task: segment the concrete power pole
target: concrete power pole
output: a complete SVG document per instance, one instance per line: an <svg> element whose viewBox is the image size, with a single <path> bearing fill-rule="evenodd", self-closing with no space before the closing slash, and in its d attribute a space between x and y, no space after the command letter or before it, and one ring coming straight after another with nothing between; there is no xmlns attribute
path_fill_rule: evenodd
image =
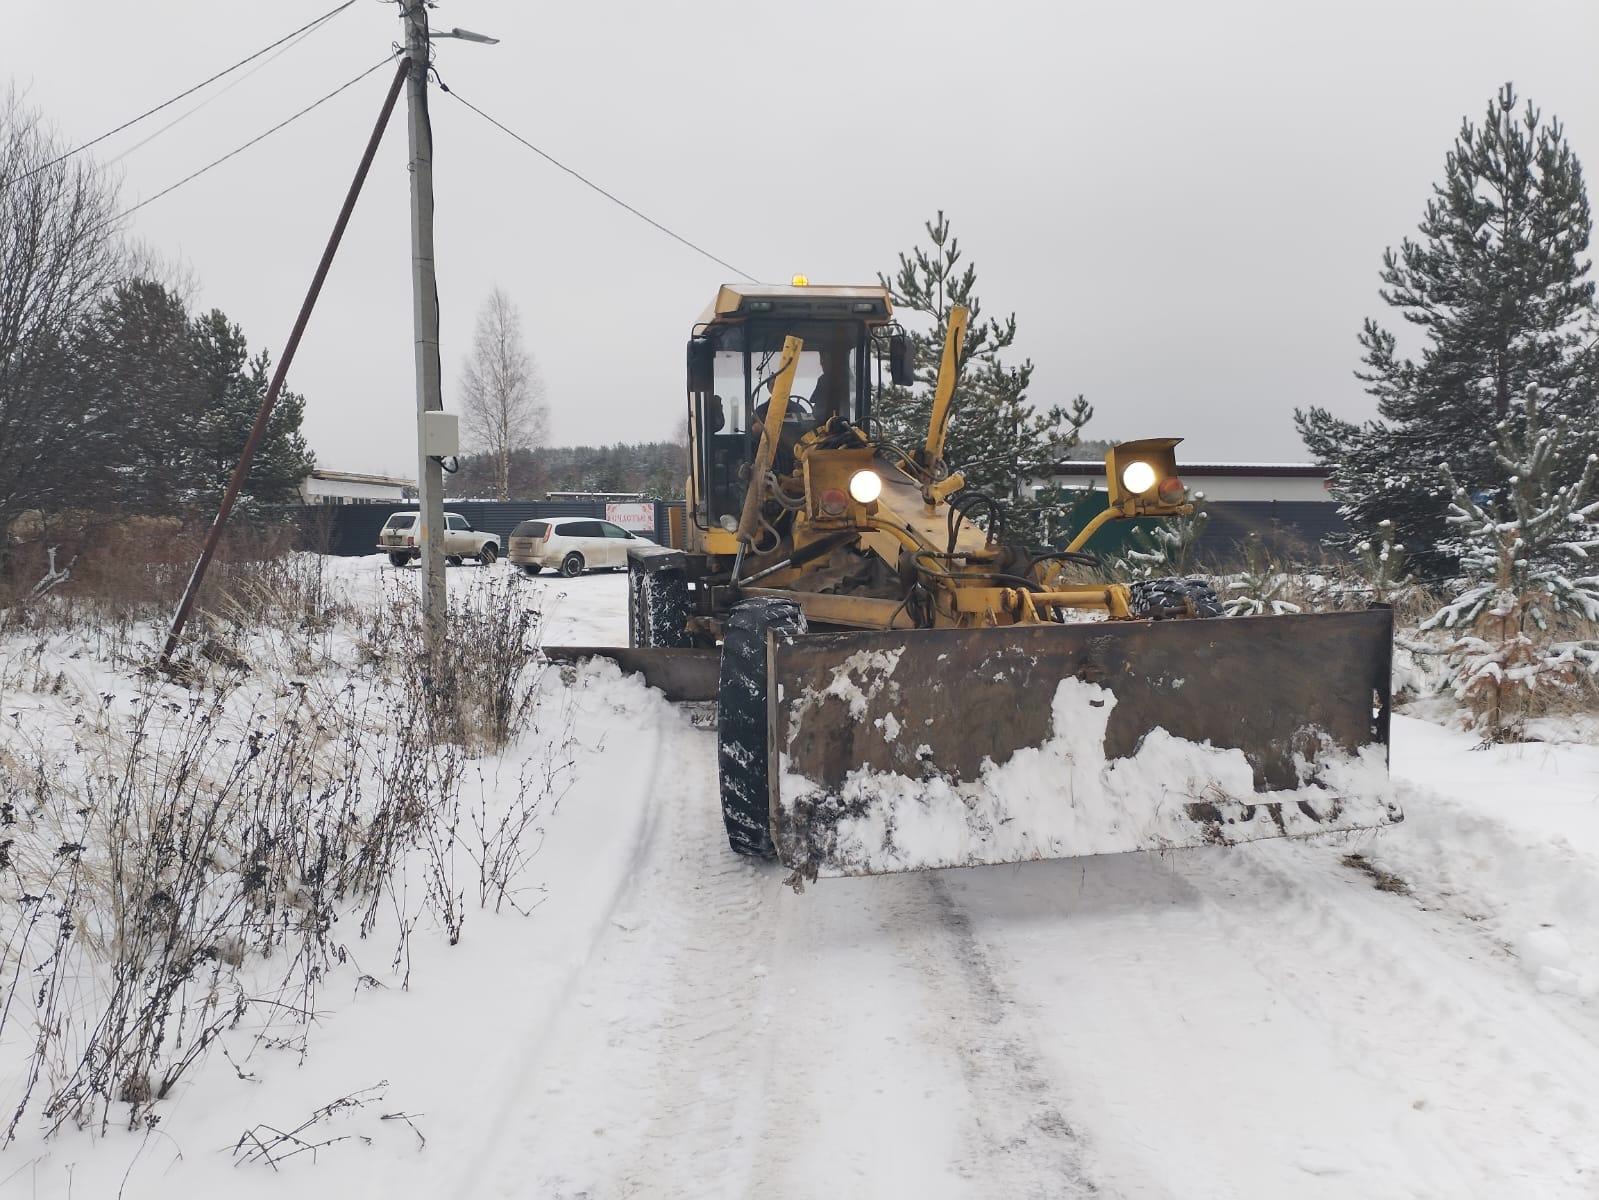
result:
<svg viewBox="0 0 1599 1200"><path fill-rule="evenodd" d="M408 84L413 311L417 421L421 580L424 633L430 658L440 651L446 627L447 603L444 553L443 474L437 450L430 452L428 413L442 410L440 387L439 321L434 262L432 146L427 106L427 77L429 58L428 22L424 0L404 0L402 7L411 72Z"/></svg>

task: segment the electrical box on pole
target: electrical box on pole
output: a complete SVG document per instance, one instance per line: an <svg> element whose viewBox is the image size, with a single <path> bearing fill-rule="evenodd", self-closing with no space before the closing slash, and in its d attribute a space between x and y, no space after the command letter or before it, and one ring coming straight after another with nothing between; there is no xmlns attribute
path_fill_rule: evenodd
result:
<svg viewBox="0 0 1599 1200"><path fill-rule="evenodd" d="M459 418L456 414L439 411L426 411L422 416L423 454L433 459L459 455Z"/></svg>

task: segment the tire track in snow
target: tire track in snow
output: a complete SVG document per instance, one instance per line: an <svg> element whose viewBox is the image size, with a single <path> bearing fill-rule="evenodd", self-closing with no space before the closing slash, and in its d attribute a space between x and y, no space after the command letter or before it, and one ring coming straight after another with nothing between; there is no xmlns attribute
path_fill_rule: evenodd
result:
<svg viewBox="0 0 1599 1200"><path fill-rule="evenodd" d="M968 916L953 897L940 871L924 878L926 900L937 915L942 936L930 951L925 946L917 951L920 966L941 1003L935 1028L928 1031L957 1050L968 1093L967 1157L961 1171L974 1187L1013 1197L1061 1197L1095 1195L1099 1190L1085 1172L1081 1139L1066 1118L1060 1086L1043 1069L1048 1060L1037 1045L1037 1033L1019 1015L1014 997L995 969Z"/></svg>
<svg viewBox="0 0 1599 1200"><path fill-rule="evenodd" d="M1487 1187L1496 1194L1558 1195L1563 1183L1572 1194L1591 1195L1599 1184L1599 1115L1591 1099L1593 1078L1599 1077L1599 1048L1584 1031L1553 1014L1506 962L1484 952L1467 931L1451 930L1405 897L1378 893L1338 863L1338 848L1264 846L1206 858L1188 878L1202 885L1212 912L1270 987L1324 1030L1348 1069L1416 1095L1411 1107L1437 1115L1425 1130L1436 1162L1464 1166L1455 1195ZM1527 1121L1518 1129L1505 1128L1506 1109Z"/></svg>
<svg viewBox="0 0 1599 1200"><path fill-rule="evenodd" d="M644 1090L653 1103L632 1159L618 1174L622 1195L742 1197L758 1192L762 1157L749 1116L760 1109L769 1053L763 995L766 989L764 907L780 878L776 871L736 857L728 850L716 801L715 735L694 729L677 741L683 757L671 766L676 778L669 812L671 869L654 878L646 910L653 915L646 933L665 951L668 1014L658 1023L651 1078Z"/></svg>
<svg viewBox="0 0 1599 1200"><path fill-rule="evenodd" d="M744 1196L755 1189L761 1159L750 1144L748 1113L760 1108L759 1090L765 1082L757 1014L765 979L753 967L759 948L762 896L775 890L778 876L727 853L714 800L714 737L683 722L664 728L651 774L658 787L647 798L651 836L606 931L528 1078L528 1091L504 1145L489 1147L494 1162L482 1172L495 1195L564 1198ZM460 1195L484 1195L473 1182Z"/></svg>

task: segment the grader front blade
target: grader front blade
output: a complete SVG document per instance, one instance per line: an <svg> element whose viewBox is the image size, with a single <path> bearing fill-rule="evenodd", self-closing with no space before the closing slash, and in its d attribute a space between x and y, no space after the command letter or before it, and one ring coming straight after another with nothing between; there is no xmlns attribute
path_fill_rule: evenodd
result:
<svg viewBox="0 0 1599 1200"><path fill-rule="evenodd" d="M1114 622L960 630L773 636L768 646L772 829L779 859L807 879L1203 845L1378 826L1402 819L1387 782L1392 613L1380 607L1353 613L1150 622Z"/></svg>

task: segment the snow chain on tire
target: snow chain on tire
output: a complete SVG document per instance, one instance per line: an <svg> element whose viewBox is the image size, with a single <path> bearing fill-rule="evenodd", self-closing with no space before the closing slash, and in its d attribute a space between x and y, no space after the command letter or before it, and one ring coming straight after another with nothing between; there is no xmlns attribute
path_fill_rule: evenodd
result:
<svg viewBox="0 0 1599 1200"><path fill-rule="evenodd" d="M1223 611L1215 592L1207 581L1197 578L1168 578L1135 582L1130 585L1129 609L1133 618L1155 620L1219 617Z"/></svg>
<svg viewBox="0 0 1599 1200"><path fill-rule="evenodd" d="M738 853L768 859L776 856L770 833L767 700L767 632L791 635L805 632L805 622L798 605L785 599L762 598L745 601L731 610L722 649L718 693L719 708L718 749L721 805L730 846Z"/></svg>

